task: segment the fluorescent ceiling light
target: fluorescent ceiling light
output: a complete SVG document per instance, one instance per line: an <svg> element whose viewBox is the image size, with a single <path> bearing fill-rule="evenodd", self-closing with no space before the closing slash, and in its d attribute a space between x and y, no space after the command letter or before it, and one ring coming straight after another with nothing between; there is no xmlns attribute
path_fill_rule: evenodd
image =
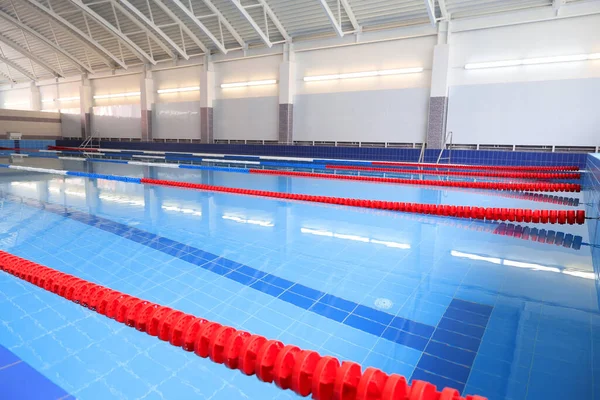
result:
<svg viewBox="0 0 600 400"><path fill-rule="evenodd" d="M5 106L12 106L25 105L29 105L29 102L7 102L2 104Z"/></svg>
<svg viewBox="0 0 600 400"><path fill-rule="evenodd" d="M143 197L133 197L117 195L109 194L100 194L99 197L100 199L105 201L118 203L131 205L144 207L145 203Z"/></svg>
<svg viewBox="0 0 600 400"><path fill-rule="evenodd" d="M520 268L524 268L526 269L543 271L554 272L560 273L562 271L558 268L554 267L549 267L537 264L532 263L528 263L504 259L503 264L505 265Z"/></svg>
<svg viewBox="0 0 600 400"><path fill-rule="evenodd" d="M202 216L202 212L194 209L186 208L182 208L176 205L170 204L165 204L160 207L164 210L178 212L191 215L198 216Z"/></svg>
<svg viewBox="0 0 600 400"><path fill-rule="evenodd" d="M572 62L577 61L595 60L600 59L600 53L594 53L592 54L584 54L560 56L555 56L521 59L499 61L476 63L468 63L465 65L465 69L478 69L491 68L506 67L526 65L534 65L554 63Z"/></svg>
<svg viewBox="0 0 600 400"><path fill-rule="evenodd" d="M340 239L355 241L366 243L380 244L390 248L409 249L412 247L408 244L389 241L384 241L356 235L345 234L337 233L329 231L306 228L301 228L301 233L304 233L319 236L334 237Z"/></svg>
<svg viewBox="0 0 600 400"><path fill-rule="evenodd" d="M523 62L524 65L530 65L550 63L570 62L575 61L584 61L588 59L588 55L584 54L582 55L560 56L547 57L524 59Z"/></svg>
<svg viewBox="0 0 600 400"><path fill-rule="evenodd" d="M276 84L278 80L262 80L258 81L239 82L235 83L228 83L220 84L221 88L234 88L241 87L256 86L267 85Z"/></svg>
<svg viewBox="0 0 600 400"><path fill-rule="evenodd" d="M28 189L37 189L37 184L33 183L25 182L10 182L10 184L11 186L27 188Z"/></svg>
<svg viewBox="0 0 600 400"><path fill-rule="evenodd" d="M476 69L491 68L504 67L517 66L522 65L522 60L510 60L506 61L485 62L481 63L470 63L465 65L465 69Z"/></svg>
<svg viewBox="0 0 600 400"><path fill-rule="evenodd" d="M348 79L368 77L383 76L402 74L419 73L425 70L421 67L417 67L413 68L395 69L385 70L381 70L360 72L339 74L328 75L314 76L307 76L303 78L305 82L320 81L329 80Z"/></svg>
<svg viewBox="0 0 600 400"><path fill-rule="evenodd" d="M108 94L104 95L96 95L92 97L95 99L101 99L116 98L129 97L140 96L142 92L127 92L125 93Z"/></svg>
<svg viewBox="0 0 600 400"><path fill-rule="evenodd" d="M595 274L596 273L592 272L583 271L566 269L561 272L565 274L586 279L594 280L595 278Z"/></svg>
<svg viewBox="0 0 600 400"><path fill-rule="evenodd" d="M42 100L42 103L51 103L56 101L60 102L65 101L77 101L81 98L77 96L78 97L68 97L52 99L46 99Z"/></svg>
<svg viewBox="0 0 600 400"><path fill-rule="evenodd" d="M258 220L242 218L236 216L230 215L223 215L222 218L228 220L235 221L233 222L243 223L262 226L265 227L273 227L274 225L272 221L264 220Z"/></svg>
<svg viewBox="0 0 600 400"><path fill-rule="evenodd" d="M197 86L192 86L194 87L173 88L169 89L161 89L157 90L157 93L162 94L173 93L184 92L199 91L201 87Z"/></svg>
<svg viewBox="0 0 600 400"><path fill-rule="evenodd" d="M461 252L453 250L452 249L451 254L452 256L461 258L465 258L473 260L481 261L485 261L496 264L501 264L502 260L500 258L479 256L479 255L474 254Z"/></svg>

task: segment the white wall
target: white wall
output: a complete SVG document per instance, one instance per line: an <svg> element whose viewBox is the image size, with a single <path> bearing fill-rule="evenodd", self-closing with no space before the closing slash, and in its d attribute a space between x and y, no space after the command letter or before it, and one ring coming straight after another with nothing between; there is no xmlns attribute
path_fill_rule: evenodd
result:
<svg viewBox="0 0 600 400"><path fill-rule="evenodd" d="M118 105L94 106L91 118L91 128L92 132L95 137L110 138L141 138L141 104L122 104Z"/></svg>
<svg viewBox="0 0 600 400"><path fill-rule="evenodd" d="M58 101L55 99L64 98L79 98L80 95L79 90L80 83L76 81L77 82L56 83L48 85L39 86L42 103L42 110L57 110L79 108L79 100Z"/></svg>
<svg viewBox="0 0 600 400"><path fill-rule="evenodd" d="M20 89L6 90L0 91L0 108L4 109L27 110L31 110L30 97L31 92L29 88L25 89Z"/></svg>
<svg viewBox="0 0 600 400"><path fill-rule="evenodd" d="M483 85L469 85L452 87L450 91L448 129L453 132L455 143L543 145L566 145L583 146L600 145L600 118L598 97L600 92L600 78L587 79L500 83Z"/></svg>
<svg viewBox="0 0 600 400"><path fill-rule="evenodd" d="M502 27L452 32L450 36L449 104L448 129L454 132L454 143L557 145L600 145L600 130L597 95L600 89L600 60L594 61L480 70L464 70L466 63L585 53L600 53L600 14ZM438 40L434 35L295 52L296 71L295 75L294 140L384 142L422 142L426 132L433 49ZM279 69L283 54L218 62L217 56L214 65L214 137L218 139L253 139L276 140L278 135L278 84L253 87L221 89L219 84L254 80L279 79ZM184 93L154 95L153 126L155 138L199 138L201 90ZM102 137L140 137L140 97L95 100L92 127ZM200 85L201 64L153 71L155 90ZM302 77L307 76L423 66L424 73L304 83ZM92 90L95 95L140 91L140 73L99 78L91 77ZM79 81L69 83L50 83L40 88L42 99L79 96ZM63 104L45 103L44 109L72 109L72 113L63 118L63 133L76 137L80 129L76 103ZM30 89L0 90L0 104L23 101L28 104L14 108L29 108ZM456 23L456 29L462 29L466 23Z"/></svg>
<svg viewBox="0 0 600 400"><path fill-rule="evenodd" d="M600 52L600 14L583 17L564 19L528 24L456 33L451 34L450 87L448 130L453 132L455 143L544 145L600 145L600 118L597 104L600 91L600 61L591 61L473 70L464 70L465 63L507 60L564 55L595 53Z"/></svg>
<svg viewBox="0 0 600 400"><path fill-rule="evenodd" d="M278 96L273 96L269 97L256 97L214 100L214 139L259 140L278 140Z"/></svg>
<svg viewBox="0 0 600 400"><path fill-rule="evenodd" d="M296 97L294 121L294 140L384 142L424 142L426 133L428 104L429 100L429 88L411 88L410 89L382 90L306 95L301 95Z"/></svg>
<svg viewBox="0 0 600 400"><path fill-rule="evenodd" d="M193 66L191 67L184 67L166 70L154 71L152 74L155 90L200 86L200 78L201 66ZM161 94L155 93L155 103L159 104L196 101L200 101L200 91Z"/></svg>
<svg viewBox="0 0 600 400"><path fill-rule="evenodd" d="M4 136L9 132L18 132L23 134L23 136L30 136L55 138L61 135L61 122L59 113L48 112L19 110L0 109L0 135Z"/></svg>
<svg viewBox="0 0 600 400"><path fill-rule="evenodd" d="M153 111L153 134L154 138L161 139L175 138L182 139L200 139L200 124L201 120L200 111L200 101L189 101L187 102L155 103Z"/></svg>
<svg viewBox="0 0 600 400"><path fill-rule="evenodd" d="M294 140L385 142L423 142L426 132L433 47L435 43L434 36L303 52L296 54L297 72L297 92L294 117ZM328 81L304 82L302 77L379 70L404 68L425 67L424 73Z"/></svg>
<svg viewBox="0 0 600 400"><path fill-rule="evenodd" d="M107 78L97 79L90 80L93 95L101 95L121 93L140 92L141 76L140 74L130 74L132 75L115 76ZM132 96L128 97L122 97L106 99L94 99L92 103L96 106L103 106L132 104L140 104L140 96Z"/></svg>

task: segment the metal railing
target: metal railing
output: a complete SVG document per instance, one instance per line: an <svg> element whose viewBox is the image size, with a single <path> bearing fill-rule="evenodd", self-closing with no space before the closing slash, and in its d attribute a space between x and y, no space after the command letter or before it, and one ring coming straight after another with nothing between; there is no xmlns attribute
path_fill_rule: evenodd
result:
<svg viewBox="0 0 600 400"><path fill-rule="evenodd" d="M452 131L448 132L447 132L442 149L441 149L436 162L438 165L442 159L446 160L449 164L450 163L453 140L453 135ZM448 156L443 158L442 158L443 152L447 149L448 151Z"/></svg>

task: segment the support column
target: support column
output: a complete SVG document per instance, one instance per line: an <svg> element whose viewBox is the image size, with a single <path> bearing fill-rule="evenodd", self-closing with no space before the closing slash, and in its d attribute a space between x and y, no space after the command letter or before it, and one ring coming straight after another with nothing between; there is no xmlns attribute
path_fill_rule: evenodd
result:
<svg viewBox="0 0 600 400"><path fill-rule="evenodd" d="M31 82L30 87L30 106L32 111L41 111L42 107L41 96L39 87L34 83L36 82Z"/></svg>
<svg viewBox="0 0 600 400"><path fill-rule="evenodd" d="M450 49L448 43L448 23L443 21L438 24L438 44L434 47L429 110L426 142L428 149L442 149L445 144L447 115L448 107L448 74Z"/></svg>
<svg viewBox="0 0 600 400"><path fill-rule="evenodd" d="M295 64L294 55L290 44L286 44L284 50L284 61L280 64L279 75L279 132L278 137L279 143L286 144L293 144L293 109L294 97L296 89Z"/></svg>
<svg viewBox="0 0 600 400"><path fill-rule="evenodd" d="M214 68L209 56L207 55L204 62L203 68L200 75L200 106L201 128L200 137L202 143L214 143L213 126L213 110L214 88L215 84L214 79Z"/></svg>
<svg viewBox="0 0 600 400"><path fill-rule="evenodd" d="M153 138L152 131L152 111L154 103L154 84L151 71L145 71L142 75L140 87L141 97L141 128L142 126L141 139L144 142L152 142Z"/></svg>
<svg viewBox="0 0 600 400"><path fill-rule="evenodd" d="M92 90L88 77L83 76L81 81L80 92L80 104L81 126L81 134L82 140L86 139L92 135L91 128L91 116L93 104Z"/></svg>

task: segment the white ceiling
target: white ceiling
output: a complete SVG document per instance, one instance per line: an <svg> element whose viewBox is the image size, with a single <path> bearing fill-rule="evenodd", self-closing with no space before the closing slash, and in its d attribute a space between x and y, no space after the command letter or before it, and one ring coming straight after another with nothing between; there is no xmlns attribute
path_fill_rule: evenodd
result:
<svg viewBox="0 0 600 400"><path fill-rule="evenodd" d="M572 3L587 0L0 0L0 84L5 84L76 75L143 64L151 64L176 58L184 59L210 52L214 54L238 49L270 46L287 41L297 41L320 37L350 35L360 31L382 30L411 25L431 24L443 19L459 19L531 8L550 8L561 2ZM429 12L428 5L432 5L433 12Z"/></svg>

